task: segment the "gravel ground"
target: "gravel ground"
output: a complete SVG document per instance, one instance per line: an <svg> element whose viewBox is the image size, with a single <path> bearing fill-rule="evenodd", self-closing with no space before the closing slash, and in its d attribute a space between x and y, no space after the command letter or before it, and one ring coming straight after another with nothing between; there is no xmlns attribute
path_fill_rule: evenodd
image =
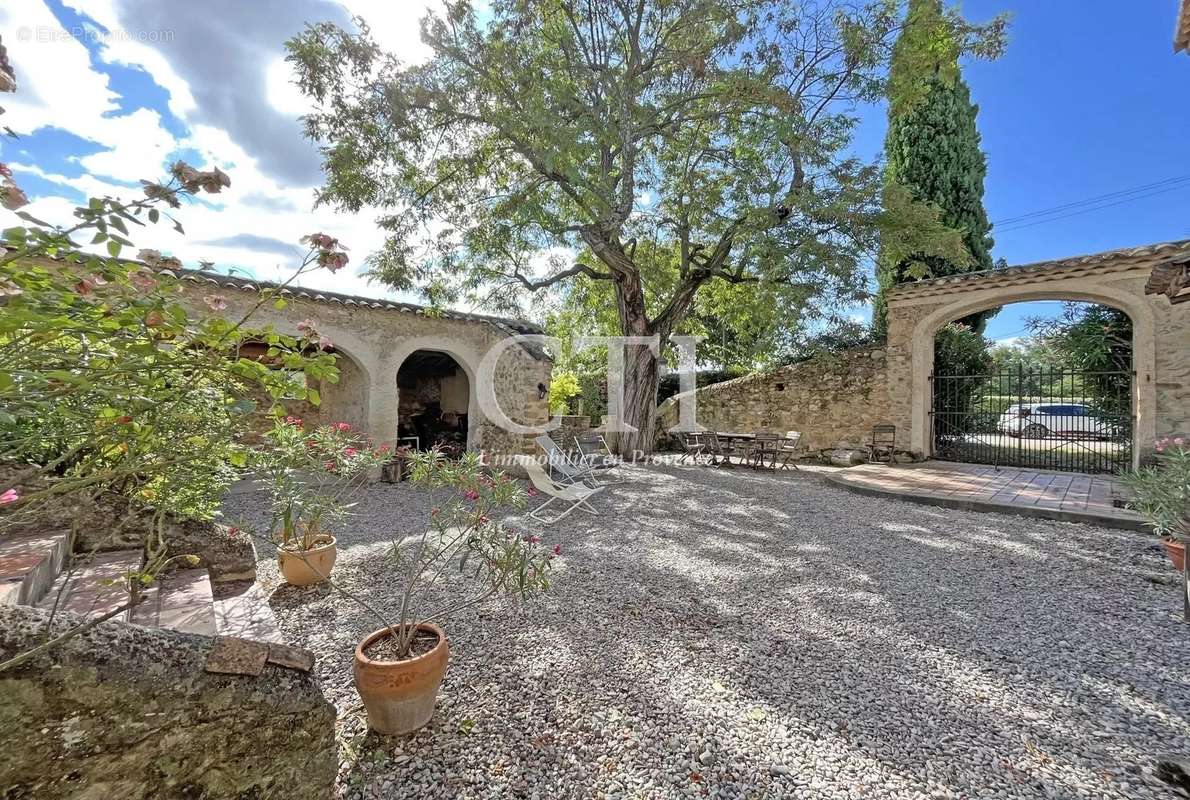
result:
<svg viewBox="0 0 1190 800"><path fill-rule="evenodd" d="M813 470L776 474L686 466L627 468L632 480L597 497L600 518L577 514L541 534L563 548L549 596L521 608L502 601L448 620L452 659L432 725L413 736L387 739L368 733L351 677L350 652L377 623L330 589L279 586L274 562L263 558L260 573L286 635L318 653L318 674L340 713L341 767L338 796L345 798L918 798L1025 797L1150 798L1178 796L1153 776L1154 755L1190 752L1190 646L1174 575L1153 537L1089 526L940 509L862 496L828 485ZM368 489L349 532L341 533L336 578L374 603L392 606L399 592L382 556L393 533L417 531L430 505L424 493L408 484L378 484ZM260 498L240 494L229 499L229 520L259 515Z"/></svg>

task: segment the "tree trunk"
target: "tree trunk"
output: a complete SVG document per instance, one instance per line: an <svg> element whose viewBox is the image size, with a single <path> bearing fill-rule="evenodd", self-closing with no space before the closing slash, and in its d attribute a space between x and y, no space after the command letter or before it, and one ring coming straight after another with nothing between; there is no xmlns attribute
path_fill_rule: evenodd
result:
<svg viewBox="0 0 1190 800"><path fill-rule="evenodd" d="M635 431L622 431L615 436L615 450L624 457L651 453L655 449L657 396L659 379L659 360L647 346L630 345L625 347L625 358L623 422L635 428Z"/></svg>

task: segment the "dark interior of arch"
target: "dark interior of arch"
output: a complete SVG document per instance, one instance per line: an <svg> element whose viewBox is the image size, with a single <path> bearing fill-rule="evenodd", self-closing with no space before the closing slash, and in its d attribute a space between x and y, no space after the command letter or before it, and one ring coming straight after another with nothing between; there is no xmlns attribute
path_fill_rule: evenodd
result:
<svg viewBox="0 0 1190 800"><path fill-rule="evenodd" d="M408 356L399 369L397 379L399 396L398 413L398 434L401 444L425 450L437 446L450 453L460 452L466 448L467 439L470 384L465 372L454 358L447 353L431 350L417 350Z"/></svg>

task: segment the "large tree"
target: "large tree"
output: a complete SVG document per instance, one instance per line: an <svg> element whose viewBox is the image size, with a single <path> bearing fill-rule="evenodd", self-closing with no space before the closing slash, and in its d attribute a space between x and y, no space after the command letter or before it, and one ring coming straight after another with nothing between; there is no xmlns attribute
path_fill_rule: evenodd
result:
<svg viewBox="0 0 1190 800"><path fill-rule="evenodd" d="M878 288L874 312L875 327L880 334L886 331L885 291L895 284L922 277L937 277L993 268L991 228L983 203L986 161L976 123L978 111L958 67L959 47L953 40L940 0L910 0L907 20L893 51L889 122L885 142L885 179L890 185L905 188L915 200L936 205L943 224L962 231L968 257L960 259L921 252L904 255L896 248L882 248L877 270ZM963 321L980 333L988 313Z"/></svg>
<svg viewBox="0 0 1190 800"><path fill-rule="evenodd" d="M959 255L961 242L931 211L894 192L882 204L879 168L849 155L855 104L882 96L900 12L896 0L877 0L867 5L841 0L493 0L481 20L466 2L454 2L422 21L422 39L433 51L427 62L410 66L378 50L361 21L357 33L321 22L287 43L300 86L315 103L306 130L323 148L326 181L319 200L352 211L381 206L387 243L370 261L373 274L396 288L421 288L436 303L467 295L496 307L516 308L525 296L581 277L611 286L621 335L667 338L681 327L703 288L716 282L796 287L808 301L854 276L881 233L901 251ZM644 346L627 351L624 420L638 431L617 437L619 450L652 449L659 363ZM950 14L945 23L960 46L987 53L997 48L999 28L972 28Z"/></svg>

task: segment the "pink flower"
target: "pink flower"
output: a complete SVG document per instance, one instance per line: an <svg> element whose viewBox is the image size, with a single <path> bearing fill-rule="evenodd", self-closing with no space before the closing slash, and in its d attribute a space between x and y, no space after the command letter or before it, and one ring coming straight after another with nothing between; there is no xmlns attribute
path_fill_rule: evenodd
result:
<svg viewBox="0 0 1190 800"><path fill-rule="evenodd" d="M345 252L325 250L319 254L319 264L329 270L333 273L346 266L349 258Z"/></svg>
<svg viewBox="0 0 1190 800"><path fill-rule="evenodd" d="M350 458L356 455L358 451L352 447L346 447L343 452L345 458Z"/></svg>
<svg viewBox="0 0 1190 800"><path fill-rule="evenodd" d="M6 178L10 178L14 175L11 170L6 163L0 163L0 175Z"/></svg>
<svg viewBox="0 0 1190 800"><path fill-rule="evenodd" d="M237 527L233 526L228 528L227 533L230 536L235 537L240 535L242 531Z"/></svg>
<svg viewBox="0 0 1190 800"><path fill-rule="evenodd" d="M0 187L0 205L9 210L15 211L23 206L28 204L29 200L25 193L14 183L7 180Z"/></svg>
<svg viewBox="0 0 1190 800"><path fill-rule="evenodd" d="M329 235L321 233L314 233L302 237L301 241L315 248L322 250L329 250L338 246L337 240Z"/></svg>
<svg viewBox="0 0 1190 800"><path fill-rule="evenodd" d="M97 286L106 285L107 281L100 276L92 274L84 277L75 285L75 289L79 294L86 295L91 294Z"/></svg>
<svg viewBox="0 0 1190 800"><path fill-rule="evenodd" d="M537 495L537 491L534 487L530 487L525 491L529 497L533 497Z"/></svg>
<svg viewBox="0 0 1190 800"><path fill-rule="evenodd" d="M129 279L133 286L143 292L151 291L158 285L158 281L153 276L149 270L141 268L136 270L130 274Z"/></svg>
<svg viewBox="0 0 1190 800"><path fill-rule="evenodd" d="M437 507L435 507L431 509L431 516L436 516L440 515L441 511L441 509Z"/></svg>
<svg viewBox="0 0 1190 800"><path fill-rule="evenodd" d="M333 348L333 341L328 336L320 335L318 341L318 346L320 350L328 350Z"/></svg>
<svg viewBox="0 0 1190 800"><path fill-rule="evenodd" d="M226 309L228 305L226 300L223 296L217 295L208 295L203 298L204 302L211 311L221 311Z"/></svg>
<svg viewBox="0 0 1190 800"><path fill-rule="evenodd" d="M531 544L537 544L541 542L541 537L534 535L526 535L524 540Z"/></svg>
<svg viewBox="0 0 1190 800"><path fill-rule="evenodd" d="M297 329L302 335L310 335L315 333L317 324L314 320L308 318L298 324Z"/></svg>
<svg viewBox="0 0 1190 800"><path fill-rule="evenodd" d="M328 472L334 472L336 468L336 465L334 461L327 461L324 465L324 469Z"/></svg>
<svg viewBox="0 0 1190 800"><path fill-rule="evenodd" d="M463 494L464 498L471 502L475 501L479 499L479 493L472 489L467 489Z"/></svg>
<svg viewBox="0 0 1190 800"><path fill-rule="evenodd" d="M1181 446L1185 444L1185 441L1183 437L1175 437L1173 440L1173 444L1177 446Z"/></svg>
<svg viewBox="0 0 1190 800"><path fill-rule="evenodd" d="M348 432L352 430L352 426L348 423L344 422L338 422L333 424L333 428L336 432L344 433Z"/></svg>
<svg viewBox="0 0 1190 800"><path fill-rule="evenodd" d="M552 553L556 556L560 556L562 551L559 543L552 548Z"/></svg>
<svg viewBox="0 0 1190 800"><path fill-rule="evenodd" d="M285 423L294 427L301 428L303 425L303 420L299 417L291 415L285 417Z"/></svg>
<svg viewBox="0 0 1190 800"><path fill-rule="evenodd" d="M151 266L157 265L162 259L162 255L158 250L152 249L141 249L138 253L137 259Z"/></svg>
<svg viewBox="0 0 1190 800"><path fill-rule="evenodd" d="M14 488L9 488L0 495L0 505L10 504L15 502L20 498L18 493Z"/></svg>

